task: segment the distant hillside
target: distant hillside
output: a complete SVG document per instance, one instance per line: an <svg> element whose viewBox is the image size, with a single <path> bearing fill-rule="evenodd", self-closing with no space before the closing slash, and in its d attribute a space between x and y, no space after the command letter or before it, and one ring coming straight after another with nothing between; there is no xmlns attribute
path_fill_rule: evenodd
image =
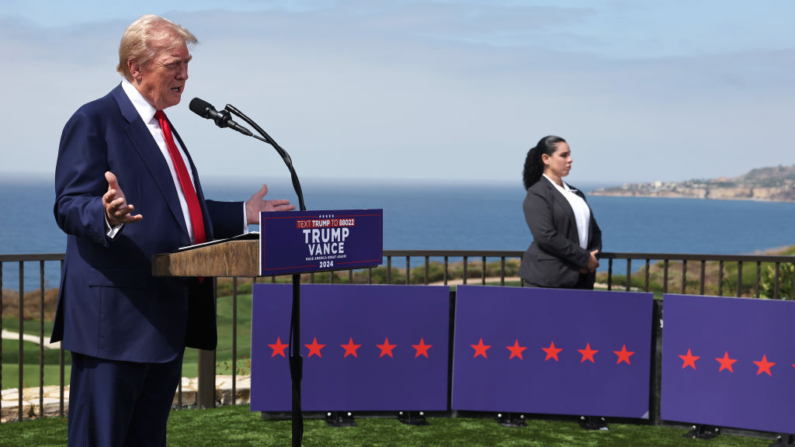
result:
<svg viewBox="0 0 795 447"><path fill-rule="evenodd" d="M722 177L715 179L705 180L699 179L682 182L666 182L658 181L650 183L626 184L618 187L602 188L591 191L590 195L613 196L658 197L681 198L694 198L728 200L754 200L784 202L795 202L795 166L779 166L754 169L744 175L733 178Z"/></svg>

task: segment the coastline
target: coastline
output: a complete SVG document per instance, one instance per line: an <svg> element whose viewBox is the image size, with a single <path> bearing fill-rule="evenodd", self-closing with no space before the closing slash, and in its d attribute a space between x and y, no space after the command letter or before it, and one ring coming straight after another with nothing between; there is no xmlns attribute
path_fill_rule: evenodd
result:
<svg viewBox="0 0 795 447"><path fill-rule="evenodd" d="M710 199L723 200L739 200L788 203L795 202L795 166L780 166L756 168L738 177L731 178L723 177L712 179L695 179L682 182L660 181L645 183L624 184L620 186L598 189L591 192L596 195L609 196L657 197Z"/></svg>
<svg viewBox="0 0 795 447"><path fill-rule="evenodd" d="M610 192L599 192L596 190L588 192L588 195L592 196L611 197L625 197L644 198L667 199L681 199L702 200L725 201L751 202L772 203L795 203L795 200L782 200L759 198L747 198L725 197L698 197L681 195L679 196L659 195L645 194L638 194L632 193L626 194Z"/></svg>

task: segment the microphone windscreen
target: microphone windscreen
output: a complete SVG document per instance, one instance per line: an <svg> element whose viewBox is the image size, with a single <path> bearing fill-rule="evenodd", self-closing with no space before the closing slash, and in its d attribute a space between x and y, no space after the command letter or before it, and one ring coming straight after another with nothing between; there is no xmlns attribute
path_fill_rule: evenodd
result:
<svg viewBox="0 0 795 447"><path fill-rule="evenodd" d="M210 118L210 111L215 108L207 102L197 97L191 101L189 105L189 109L200 116L206 118Z"/></svg>

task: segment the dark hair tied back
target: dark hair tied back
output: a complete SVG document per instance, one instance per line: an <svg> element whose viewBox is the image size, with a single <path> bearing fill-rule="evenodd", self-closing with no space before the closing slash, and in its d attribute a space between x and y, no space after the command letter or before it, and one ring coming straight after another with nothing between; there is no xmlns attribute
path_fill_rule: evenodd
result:
<svg viewBox="0 0 795 447"><path fill-rule="evenodd" d="M523 180L525 189L529 189L533 185L540 180L544 170L544 166L542 160L542 155L546 154L550 156L555 152L558 144L567 141L564 139L555 135L550 135L541 139L536 146L530 149L527 155L524 166L523 175Z"/></svg>

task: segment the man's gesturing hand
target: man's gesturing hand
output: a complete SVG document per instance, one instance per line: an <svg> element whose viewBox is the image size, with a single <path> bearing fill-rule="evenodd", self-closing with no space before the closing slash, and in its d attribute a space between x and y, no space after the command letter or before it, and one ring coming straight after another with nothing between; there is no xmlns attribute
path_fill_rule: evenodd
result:
<svg viewBox="0 0 795 447"><path fill-rule="evenodd" d="M262 188L258 191L245 203L247 220L247 224L259 224L259 214L263 211L267 212L274 211L290 211L295 209L295 206L290 204L289 200L282 199L272 200L263 200L264 196L268 193L267 185L263 184Z"/></svg>
<svg viewBox="0 0 795 447"><path fill-rule="evenodd" d="M134 206L126 202L125 196L118 183L116 176L111 171L106 171L105 176L109 186L108 191L104 194L102 199L106 217L108 222L111 226L116 226L123 223L133 223L141 221L143 217L139 214L134 216L130 214L134 211Z"/></svg>

